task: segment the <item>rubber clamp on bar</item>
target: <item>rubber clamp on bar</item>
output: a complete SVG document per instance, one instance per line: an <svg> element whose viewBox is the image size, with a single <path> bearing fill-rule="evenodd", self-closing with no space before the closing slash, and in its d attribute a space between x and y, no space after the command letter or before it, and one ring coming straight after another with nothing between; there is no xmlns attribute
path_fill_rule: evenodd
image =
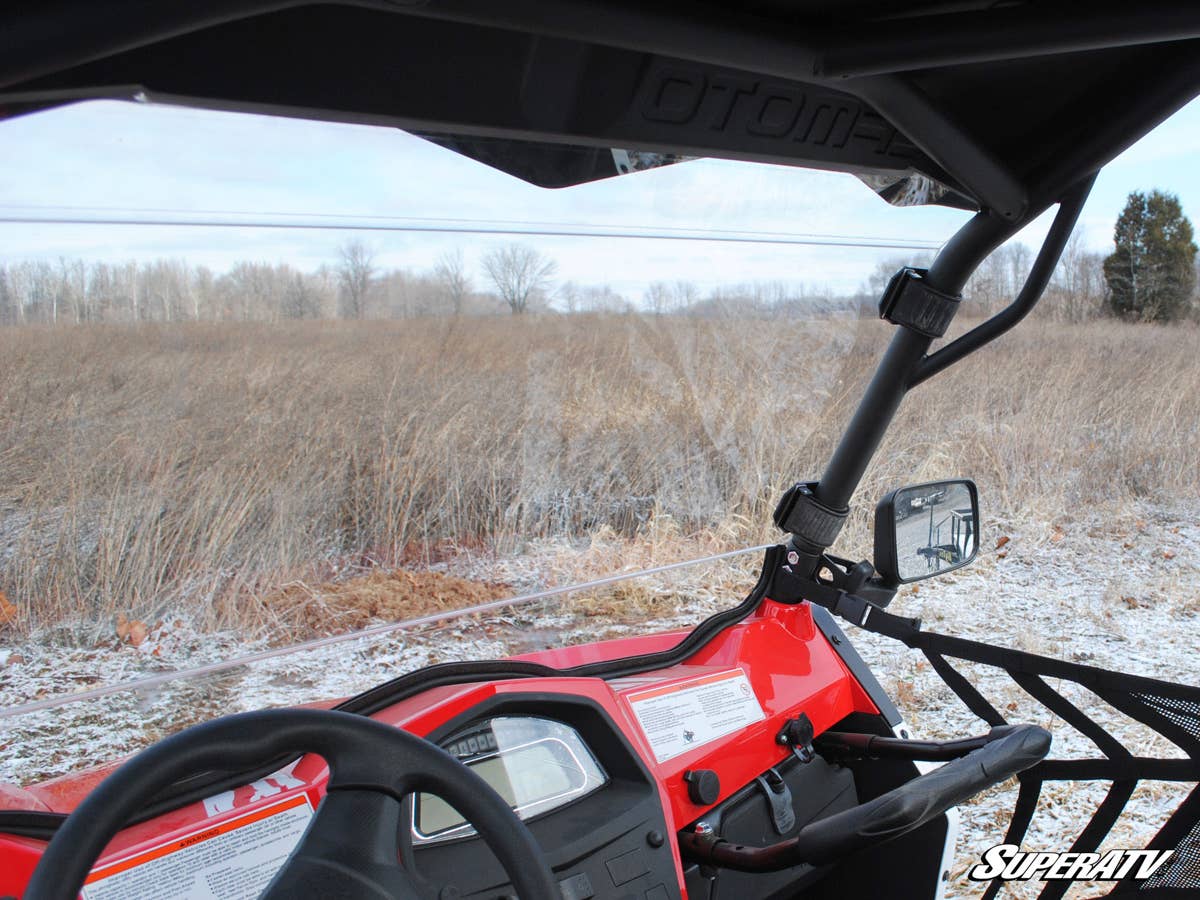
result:
<svg viewBox="0 0 1200 900"><path fill-rule="evenodd" d="M826 548L832 545L840 531L849 512L848 508L833 509L820 502L814 494L815 482L796 484L783 495L774 513L774 523L782 530L816 547Z"/></svg>
<svg viewBox="0 0 1200 900"><path fill-rule="evenodd" d="M892 277L880 301L880 317L894 324L909 328L930 338L940 338L945 334L961 302L961 295L952 295L937 290L928 285L925 280L927 270L904 266Z"/></svg>

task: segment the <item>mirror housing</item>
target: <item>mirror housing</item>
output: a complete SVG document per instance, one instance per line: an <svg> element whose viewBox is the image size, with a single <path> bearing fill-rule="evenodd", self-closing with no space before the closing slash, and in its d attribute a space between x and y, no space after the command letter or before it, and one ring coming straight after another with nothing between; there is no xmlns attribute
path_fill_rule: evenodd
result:
<svg viewBox="0 0 1200 900"><path fill-rule="evenodd" d="M963 567L974 559L978 551L979 519L977 488L971 480L961 479L906 486L890 492L877 505L875 514L874 567L887 584L896 585L914 582Z"/></svg>

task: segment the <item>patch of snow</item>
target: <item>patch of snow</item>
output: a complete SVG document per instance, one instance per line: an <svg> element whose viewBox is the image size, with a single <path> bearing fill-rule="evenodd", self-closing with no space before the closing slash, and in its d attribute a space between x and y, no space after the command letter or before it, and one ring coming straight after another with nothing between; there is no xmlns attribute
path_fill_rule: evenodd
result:
<svg viewBox="0 0 1200 900"><path fill-rule="evenodd" d="M501 656L634 633L684 628L737 601L753 581L757 557L749 556L641 581L625 607L604 595L567 598L417 630L396 632L272 659L215 674L0 720L0 780L30 783L134 752L183 727L221 714L348 695L431 663ZM1200 680L1200 507L1144 506L1117 514L1100 511L1051 525L1020 524L999 532L1010 538L1001 550L986 549L972 566L902 591L891 610L921 617L926 629L1111 669L1193 684ZM245 655L268 646L230 633L204 633L184 618L173 618L136 649L115 643L99 647L61 646L43 635L0 648L0 707ZM894 641L847 627L852 641L919 736L948 739L986 730L946 687L919 652L903 652ZM621 546L533 542L518 556L480 555L439 564L462 576L501 580L523 590L560 582L576 554L591 563L622 560ZM965 880L965 871L989 847L1001 841L1016 794L1010 784L963 805L958 852L947 896L975 897L986 887ZM1049 713L999 670L964 664L960 668L1010 720L1038 724L1053 730L1055 758L1097 755L1091 741ZM1038 850L1066 850L1104 794L1106 784L1048 784L1024 846ZM1179 786L1144 782L1105 846L1142 847L1182 797ZM1180 751L1076 686L1049 681L1136 753L1178 757ZM1008 896L1036 896L1041 882L1011 885ZM639 569L632 552L624 562Z"/></svg>

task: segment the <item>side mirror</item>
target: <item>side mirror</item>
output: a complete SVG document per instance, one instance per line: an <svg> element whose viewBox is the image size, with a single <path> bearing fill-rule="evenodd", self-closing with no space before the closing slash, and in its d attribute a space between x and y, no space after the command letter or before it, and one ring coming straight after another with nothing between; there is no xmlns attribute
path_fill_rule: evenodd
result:
<svg viewBox="0 0 1200 900"><path fill-rule="evenodd" d="M903 487L886 495L875 508L875 569L890 585L909 583L963 567L975 558L978 548L979 520L976 484L968 480L954 480Z"/></svg>

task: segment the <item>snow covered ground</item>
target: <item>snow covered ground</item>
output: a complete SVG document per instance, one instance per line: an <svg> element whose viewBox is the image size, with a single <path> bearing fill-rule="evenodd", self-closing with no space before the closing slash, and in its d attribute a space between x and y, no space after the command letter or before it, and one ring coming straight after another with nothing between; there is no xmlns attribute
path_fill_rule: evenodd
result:
<svg viewBox="0 0 1200 900"><path fill-rule="evenodd" d="M682 627L739 601L754 579L756 554L623 584L612 590L574 594L492 614L287 655L205 676L0 719L0 780L27 783L129 753L191 723L220 714L354 693L381 681L433 662L491 657L645 630ZM965 569L904 590L892 610L922 617L926 628L1074 661L1192 684L1200 683L1200 506L1157 505L1042 524L986 525L981 558ZM0 708L246 655L269 646L230 634L201 634L181 616L152 631L138 648L107 641L65 645L46 636L0 645ZM943 738L980 732L984 727L959 702L919 654L846 626L852 639L920 736ZM1002 788L963 807L959 852L948 895L967 898L982 891L964 878L965 869L1001 838L1016 791ZM1030 849L1065 850L1103 795L1103 785L1047 789L1025 844ZM1056 758L1096 754L1090 742L1032 701L1001 672L966 666L962 669L1011 720L1040 724L1054 731ZM546 583L570 548L546 544L514 559L459 561L454 573L506 582L521 591ZM1106 846L1142 846L1182 795L1176 786L1144 785ZM1069 684L1063 691L1139 754L1171 756L1179 750ZM612 542L605 551L613 569L641 567ZM1009 896L1034 896L1041 884L1016 886Z"/></svg>
<svg viewBox="0 0 1200 900"><path fill-rule="evenodd" d="M921 584L892 604L897 611L922 617L926 629L1070 661L1188 684L1200 684L1200 509L1192 504L1171 508L1145 506L1114 517L1099 516L1012 531L1003 549L986 552L970 567ZM939 737L978 732L981 723L963 706L918 652L896 653L894 641L858 631L852 637L919 735ZM1098 757L1092 742L1031 699L1004 672L979 665L955 664L1010 721L1039 724L1054 733L1053 758ZM1067 850L1106 792L1107 782L1092 784L1047 784L1023 846L1035 850ZM957 866L952 872L950 896L976 896L984 886L968 883L964 874L986 848L1001 842L1016 795L1015 786L994 791L959 809L962 817ZM1187 792L1186 787L1144 781L1103 847L1142 847ZM1102 725L1136 755L1182 757L1179 749L1073 684L1047 678L1048 683ZM1035 897L1042 883L1012 884L1008 896ZM1067 896L1094 896L1104 891L1078 889ZM988 530L987 549L996 545L995 530Z"/></svg>

